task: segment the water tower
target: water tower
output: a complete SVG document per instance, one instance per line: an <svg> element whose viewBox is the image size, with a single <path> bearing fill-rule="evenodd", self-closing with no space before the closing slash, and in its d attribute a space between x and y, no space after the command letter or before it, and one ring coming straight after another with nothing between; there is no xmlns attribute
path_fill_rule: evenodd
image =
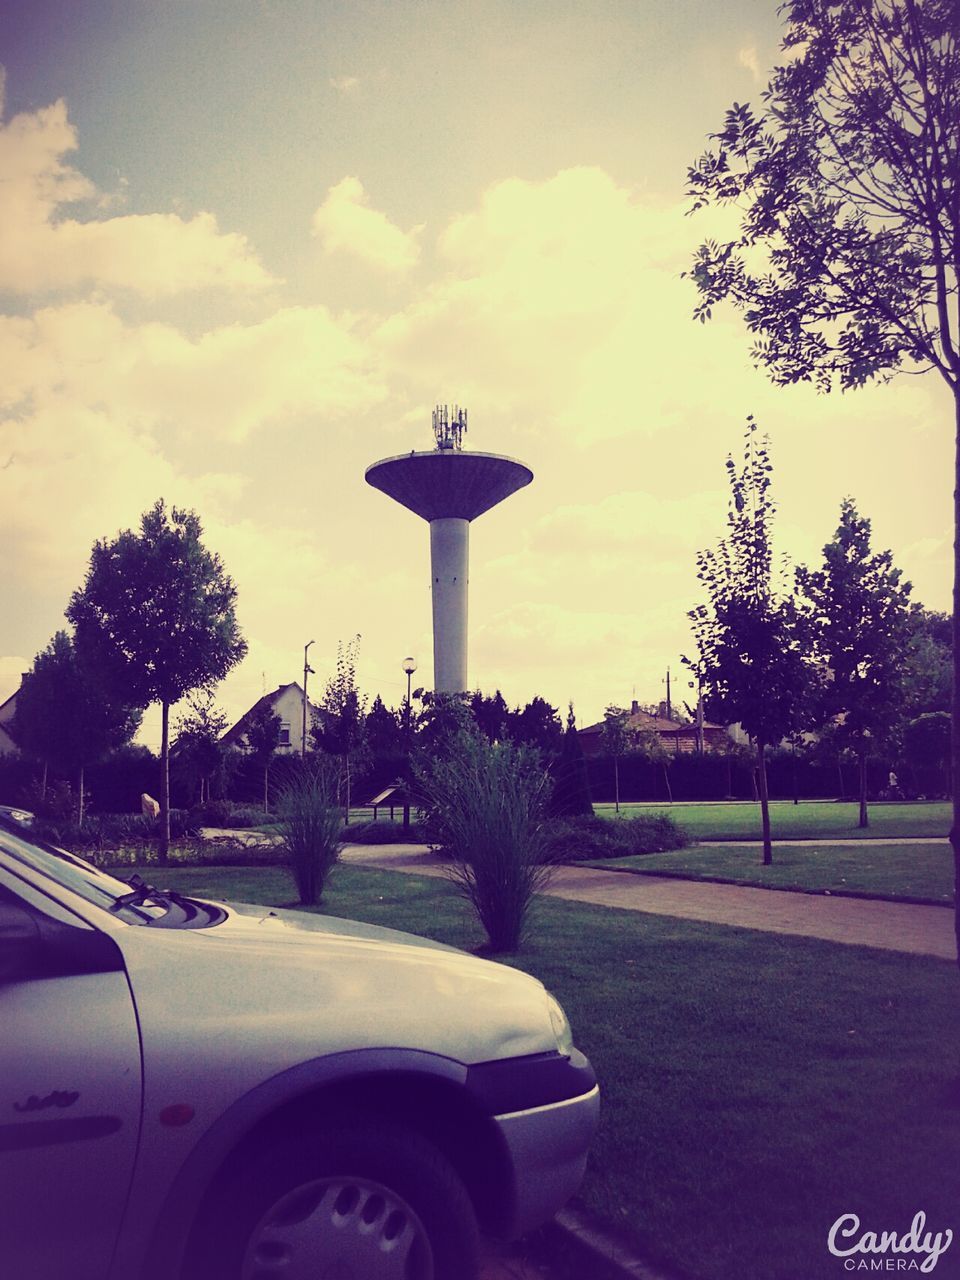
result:
<svg viewBox="0 0 960 1280"><path fill-rule="evenodd" d="M378 461L365 470L366 481L430 523L430 540L434 654L434 687L437 692L449 693L467 690L467 622L469 523L533 480L533 472L522 463L500 455L463 451L463 436L467 428L467 412L454 405L452 412L446 405L435 408L432 423L437 446L432 451L411 453Z"/></svg>

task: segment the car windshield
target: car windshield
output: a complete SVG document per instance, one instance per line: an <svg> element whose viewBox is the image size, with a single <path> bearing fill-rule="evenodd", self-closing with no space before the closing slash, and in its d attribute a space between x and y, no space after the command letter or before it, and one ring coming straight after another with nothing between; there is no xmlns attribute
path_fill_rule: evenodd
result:
<svg viewBox="0 0 960 1280"><path fill-rule="evenodd" d="M162 924L168 927L198 927L215 922L223 915L219 909L177 895L151 889L136 877L129 883L112 876L73 854L29 836L21 830L14 830L9 822L0 817L0 850L19 863L41 873L91 903L109 912L115 917L133 924ZM203 907L203 912L194 911L192 907ZM178 909L171 914L171 907Z"/></svg>

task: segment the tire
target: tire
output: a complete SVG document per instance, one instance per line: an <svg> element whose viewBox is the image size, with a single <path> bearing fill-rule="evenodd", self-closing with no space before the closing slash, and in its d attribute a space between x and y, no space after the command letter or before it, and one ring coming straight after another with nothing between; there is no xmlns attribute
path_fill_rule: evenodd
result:
<svg viewBox="0 0 960 1280"><path fill-rule="evenodd" d="M469 1195L451 1164L419 1134L401 1127L361 1120L351 1125L339 1119L334 1126L283 1139L250 1152L218 1188L191 1237L182 1280L354 1280L476 1280L478 1269L478 1225Z"/></svg>

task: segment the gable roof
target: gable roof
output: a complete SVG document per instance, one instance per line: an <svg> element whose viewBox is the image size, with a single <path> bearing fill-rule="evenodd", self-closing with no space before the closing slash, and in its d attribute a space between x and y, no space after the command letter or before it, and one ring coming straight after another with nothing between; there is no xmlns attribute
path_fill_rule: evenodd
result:
<svg viewBox="0 0 960 1280"><path fill-rule="evenodd" d="M636 712L628 714L626 723L629 728L637 730L649 730L662 735L669 734L683 734L689 732L696 732L697 726L695 722L681 723L640 710ZM580 734L600 733L603 729L604 720L578 730ZM706 730L722 730L723 726L704 720L702 727Z"/></svg>
<svg viewBox="0 0 960 1280"><path fill-rule="evenodd" d="M224 745L240 745L245 734L248 721L263 707L273 708L282 695L291 689L295 690L302 700L303 690L297 681L280 686L275 690L262 696L234 725L223 734L220 740ZM317 708L308 698L308 704L312 713L317 713Z"/></svg>

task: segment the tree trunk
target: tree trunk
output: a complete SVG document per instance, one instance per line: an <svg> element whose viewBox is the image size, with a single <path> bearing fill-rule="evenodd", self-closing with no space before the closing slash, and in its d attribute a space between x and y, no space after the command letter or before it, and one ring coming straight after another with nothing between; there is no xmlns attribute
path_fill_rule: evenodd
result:
<svg viewBox="0 0 960 1280"><path fill-rule="evenodd" d="M170 840L169 770L169 704L165 701L161 703L162 715L161 743L160 816L160 833L158 847L158 862L162 865L167 865Z"/></svg>
<svg viewBox="0 0 960 1280"><path fill-rule="evenodd" d="M269 811L268 800L268 788L269 770L270 766L268 762L264 769L264 812L266 815Z"/></svg>
<svg viewBox="0 0 960 1280"><path fill-rule="evenodd" d="M664 761L662 766L668 797L668 801L672 806L673 800L672 789L670 781L667 763Z"/></svg>
<svg viewBox="0 0 960 1280"><path fill-rule="evenodd" d="M958 949L958 963L960 963L960 386L954 388L955 410L954 567L952 630L953 634L953 667L951 785L953 813L950 841L953 850L956 888L955 927Z"/></svg>
<svg viewBox="0 0 960 1280"><path fill-rule="evenodd" d="M45 800L46 796L48 780L48 762L45 758L43 762L41 789L41 799Z"/></svg>
<svg viewBox="0 0 960 1280"><path fill-rule="evenodd" d="M763 846L763 854L762 861L763 865L772 865L772 849L765 753L765 743L757 740L757 773L761 815Z"/></svg>
<svg viewBox="0 0 960 1280"><path fill-rule="evenodd" d="M84 818L85 801L84 784L84 767L82 764L79 769L78 784L78 824L82 825Z"/></svg>
<svg viewBox="0 0 960 1280"><path fill-rule="evenodd" d="M869 822L867 804L867 764L866 749L861 749L858 760L859 770L859 817L858 824L859 828L868 828Z"/></svg>
<svg viewBox="0 0 960 1280"><path fill-rule="evenodd" d="M615 790L615 811L618 815L620 811L619 800L619 783L618 758L614 756Z"/></svg>
<svg viewBox="0 0 960 1280"><path fill-rule="evenodd" d="M345 826L349 824L350 817L351 789L350 759L349 754L345 756L345 813L344 820Z"/></svg>

